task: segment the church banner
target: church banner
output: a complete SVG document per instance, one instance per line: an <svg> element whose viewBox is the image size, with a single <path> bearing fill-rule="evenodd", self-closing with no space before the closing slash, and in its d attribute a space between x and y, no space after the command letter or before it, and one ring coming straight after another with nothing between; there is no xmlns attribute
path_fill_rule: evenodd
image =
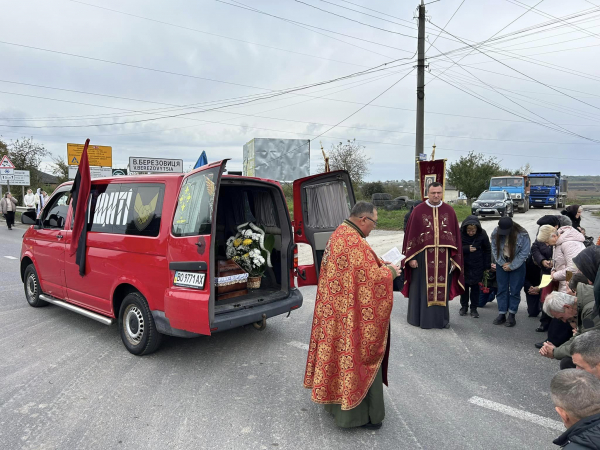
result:
<svg viewBox="0 0 600 450"><path fill-rule="evenodd" d="M438 182L442 184L443 190L443 194L444 196L446 184L445 182L446 164L446 160L424 161L419 161L419 168L421 196L423 201L427 199L429 187L433 182Z"/></svg>

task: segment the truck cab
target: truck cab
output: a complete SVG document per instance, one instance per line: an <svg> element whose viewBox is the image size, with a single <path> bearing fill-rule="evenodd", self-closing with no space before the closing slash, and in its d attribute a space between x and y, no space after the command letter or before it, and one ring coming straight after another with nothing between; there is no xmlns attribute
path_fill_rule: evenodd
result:
<svg viewBox="0 0 600 450"><path fill-rule="evenodd" d="M523 213L528 211L530 206L530 184L527 176L501 176L491 178L490 183L489 191L506 191L509 195L515 208L518 208L519 212Z"/></svg>
<svg viewBox="0 0 600 450"><path fill-rule="evenodd" d="M547 172L545 173L533 173L529 174L530 186L531 186L530 201L532 207L538 207L551 206L552 209L563 208L566 204L567 190L568 186L566 178L562 177L560 172Z"/></svg>

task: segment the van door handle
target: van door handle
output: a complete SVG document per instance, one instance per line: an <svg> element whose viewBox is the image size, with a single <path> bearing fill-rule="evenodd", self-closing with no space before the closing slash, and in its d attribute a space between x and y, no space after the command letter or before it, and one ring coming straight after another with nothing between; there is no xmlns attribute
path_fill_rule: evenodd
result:
<svg viewBox="0 0 600 450"><path fill-rule="evenodd" d="M57 235L57 239L61 240L62 238L63 240L63 235Z"/></svg>

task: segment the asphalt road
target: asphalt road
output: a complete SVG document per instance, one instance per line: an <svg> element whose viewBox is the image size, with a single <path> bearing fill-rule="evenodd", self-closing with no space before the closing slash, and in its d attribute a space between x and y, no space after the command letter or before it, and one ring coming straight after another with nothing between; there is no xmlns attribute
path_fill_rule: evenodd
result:
<svg viewBox="0 0 600 450"><path fill-rule="evenodd" d="M559 364L539 356L533 345L541 336L533 331L538 323L520 310L515 328L497 327L491 323L497 313L496 302L480 310L481 318L458 317L459 301L452 301L450 330L422 330L406 324L406 300L396 293L392 320L390 386L385 389L386 417L382 430L339 430L321 406L312 403L302 383L316 288L302 288L305 305L290 316L269 319L267 329L261 332L249 327L191 340L168 338L157 354L136 358L124 349L116 326L108 327L55 306L35 309L27 305L18 271L21 235L24 229L9 232L0 222L0 429L0 440L2 449L119 449L123 448L300 449L378 448L401 449L552 449L552 439L560 434L558 419L548 393L550 381ZM514 217L532 233L541 211L536 210ZM586 216L583 221L590 235L600 235L600 220ZM381 233L372 238L390 238L396 246L398 235ZM497 221L487 220L484 226L490 231Z"/></svg>

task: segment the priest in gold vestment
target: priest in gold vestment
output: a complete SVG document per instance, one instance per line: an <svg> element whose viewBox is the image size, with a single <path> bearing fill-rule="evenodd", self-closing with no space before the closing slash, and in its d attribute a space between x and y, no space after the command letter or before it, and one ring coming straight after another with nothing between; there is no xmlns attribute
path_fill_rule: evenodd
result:
<svg viewBox="0 0 600 450"><path fill-rule="evenodd" d="M393 279L400 274L400 267L382 261L375 253L365 239L377 224L377 211L371 203L359 202L352 209L350 217L339 226L328 241L321 266L304 381L304 386L312 391L312 400L317 403L324 404L327 411L333 414L337 425L346 428L363 426L372 429L380 428L385 415L383 397L383 383L387 384L387 361L389 354L389 325L393 302Z"/></svg>

